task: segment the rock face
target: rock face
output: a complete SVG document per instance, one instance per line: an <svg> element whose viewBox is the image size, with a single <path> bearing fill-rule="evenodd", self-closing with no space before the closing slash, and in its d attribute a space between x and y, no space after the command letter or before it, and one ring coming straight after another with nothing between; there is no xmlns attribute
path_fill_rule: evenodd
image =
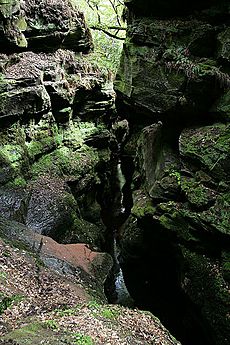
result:
<svg viewBox="0 0 230 345"><path fill-rule="evenodd" d="M34 0L21 1L19 0L6 0L0 2L1 8L0 12L1 16L0 37L1 46L0 51L5 52L28 49L30 50L49 51L58 47L66 48L75 51L82 51L86 52L90 50L92 46L92 42L90 33L85 23L83 13L75 9L70 0L56 1L43 0L38 2Z"/></svg>
<svg viewBox="0 0 230 345"><path fill-rule="evenodd" d="M118 106L123 117L128 119L131 130L129 139L124 149L126 154L135 157L135 171L133 177L133 206L130 218L121 230L121 260L128 289L138 305L152 310L184 344L200 344L223 345L229 343L229 308L230 304L229 287L229 243L230 227L229 208L230 204L229 173L230 157L229 104L229 1L195 1L190 5L177 1L142 1L134 0L127 2L128 36L125 43L116 85L118 96Z"/></svg>
<svg viewBox="0 0 230 345"><path fill-rule="evenodd" d="M59 2L51 1L28 1L5 1L0 7L1 14L0 31L0 130L0 209L4 217L22 222L35 232L50 236L61 242L70 243L80 242L93 244L100 248L104 241L103 235L104 227L100 219L100 208L96 196L103 183L105 167L109 168L110 146L114 141L110 128L111 119L114 115L114 93L111 82L105 73L100 71L97 66L90 63L87 55L82 55L92 48L92 39L82 13L67 0ZM24 45L19 45L19 40L23 40Z"/></svg>
<svg viewBox="0 0 230 345"><path fill-rule="evenodd" d="M128 38L125 42L120 71L117 78L117 90L121 92L122 97L127 97L127 102L139 106L153 117L159 114L168 114L176 112L177 116L181 113L196 113L203 117L210 110L214 113L219 113L216 105L219 101L220 95L224 95L224 89L229 87L230 83L228 72L228 58L229 36L227 26L223 22L222 17L227 18L229 11L227 2L222 1L222 5L218 2L213 1L213 6L191 16L180 16L173 2L165 1L161 2L153 1L143 16L138 16L135 5L139 6L137 1L131 1L128 22ZM164 18L165 13L162 6L166 6L171 14L171 5L177 14L170 18ZM156 17L153 21L148 15L151 9ZM228 117L229 113L222 112L221 116ZM158 15L155 6L160 10ZM145 11L145 5L140 5ZM132 12L132 3L134 7L134 12ZM179 5L182 11L184 6Z"/></svg>
<svg viewBox="0 0 230 345"><path fill-rule="evenodd" d="M8 1L0 2L0 192L1 232L0 237L5 236L11 241L21 241L31 249L40 252L40 257L45 265L55 270L60 274L70 274L73 280L79 276L85 281L85 285L94 289L105 299L103 285L112 266L112 259L108 254L97 253L88 248L89 244L95 250L100 250L105 242L105 227L101 220L101 210L97 196L105 182L105 172L110 170L111 146L116 146L116 140L110 129L112 120L115 116L114 107L114 90L107 74L91 63L86 53L92 49L92 40L82 12L73 7L68 0L58 1Z"/></svg>

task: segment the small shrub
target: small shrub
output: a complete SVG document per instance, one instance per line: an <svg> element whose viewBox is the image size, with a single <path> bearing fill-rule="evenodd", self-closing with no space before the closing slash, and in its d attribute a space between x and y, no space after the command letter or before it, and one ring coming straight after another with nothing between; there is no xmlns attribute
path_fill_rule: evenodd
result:
<svg viewBox="0 0 230 345"><path fill-rule="evenodd" d="M58 330L59 327L58 326L57 322L55 320L51 319L50 320L46 320L45 323L45 325L49 328L53 330Z"/></svg>
<svg viewBox="0 0 230 345"><path fill-rule="evenodd" d="M116 310L112 310L108 308L104 308L103 310L102 308L101 315L105 318L110 319L114 319L118 317L119 316L119 312Z"/></svg>
<svg viewBox="0 0 230 345"><path fill-rule="evenodd" d="M89 336L78 333L77 332L74 336L74 340L76 345L94 345L94 343L91 337Z"/></svg>
<svg viewBox="0 0 230 345"><path fill-rule="evenodd" d="M7 309L15 302L20 302L23 298L23 296L19 295L14 295L12 296L7 297L3 296L0 296L1 300L0 301L0 315Z"/></svg>

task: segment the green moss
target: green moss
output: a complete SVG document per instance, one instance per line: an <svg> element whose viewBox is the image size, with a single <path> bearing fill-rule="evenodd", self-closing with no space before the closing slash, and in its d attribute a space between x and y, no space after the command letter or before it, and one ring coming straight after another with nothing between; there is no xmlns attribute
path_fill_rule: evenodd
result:
<svg viewBox="0 0 230 345"><path fill-rule="evenodd" d="M12 187L26 187L27 183L25 179L23 177L17 176L19 177L16 177L13 181L8 183L7 186Z"/></svg>
<svg viewBox="0 0 230 345"><path fill-rule="evenodd" d="M180 186L181 184L181 175L179 171L173 170L171 171L170 171L169 175L170 177L174 177L176 180L178 185Z"/></svg>
<svg viewBox="0 0 230 345"><path fill-rule="evenodd" d="M58 328L58 324L55 320L51 319L48 319L50 320L46 320L44 323L47 327L53 330L57 330L59 327Z"/></svg>
<svg viewBox="0 0 230 345"><path fill-rule="evenodd" d="M35 178L41 175L48 174L52 176L58 176L60 177L73 175L76 179L83 177L87 173L91 171L98 161L98 155L95 149L84 146L79 150L75 151L67 147L62 147L49 154L42 157L37 162L33 164L31 171L33 178Z"/></svg>
<svg viewBox="0 0 230 345"><path fill-rule="evenodd" d="M19 145L15 145L7 144L9 145L4 145L0 146L0 173L2 169L2 172L4 175L7 171L7 183L10 179L11 180L17 176L17 175L21 176L27 163L27 158L24 149Z"/></svg>
<svg viewBox="0 0 230 345"><path fill-rule="evenodd" d="M1 153L6 156L8 160L12 163L15 163L23 159L24 153L24 152L21 146L17 145L5 145L0 147Z"/></svg>
<svg viewBox="0 0 230 345"><path fill-rule="evenodd" d="M20 7L20 1L18 0L2 0L0 1L1 11L2 15L6 18L7 18L11 17L13 13L17 10L19 11Z"/></svg>
<svg viewBox="0 0 230 345"><path fill-rule="evenodd" d="M4 339L13 339L17 341L20 341L20 344L29 344L33 344L34 337L39 337L37 336L41 333L45 333L44 324L43 324L39 322L33 322L35 323L31 323L21 328L15 330L11 332L6 336L5 335Z"/></svg>
<svg viewBox="0 0 230 345"><path fill-rule="evenodd" d="M99 247L100 247L103 241L103 233L102 229L97 226L96 225L79 218L74 215L73 216L73 223L71 229L71 235L72 241L75 240L73 241L84 243L93 244Z"/></svg>
<svg viewBox="0 0 230 345"><path fill-rule="evenodd" d="M209 175L222 180L228 179L228 170L225 165L225 162L228 157L229 150L230 144L230 126L222 124L215 124L215 125L198 128L193 128L183 131L180 140L180 150L181 154L187 158L191 158L200 163L204 171L208 171Z"/></svg>
<svg viewBox="0 0 230 345"><path fill-rule="evenodd" d="M108 308L102 308L101 312L101 316L107 319L116 319L120 314L118 310L112 309L111 309L107 307Z"/></svg>
<svg viewBox="0 0 230 345"><path fill-rule="evenodd" d="M110 306L108 305L106 306L102 304L97 302L96 300L93 300L88 303L88 307L92 310L94 316L97 317L102 317L108 319L115 319L120 315L120 311L118 307Z"/></svg>
<svg viewBox="0 0 230 345"><path fill-rule="evenodd" d="M6 272L0 271L0 281L5 281L7 277L7 276Z"/></svg>
<svg viewBox="0 0 230 345"><path fill-rule="evenodd" d="M156 210L156 208L151 205L143 205L145 206L138 205L134 205L132 208L131 213L138 218L139 218L143 217L147 215L154 215Z"/></svg>
<svg viewBox="0 0 230 345"><path fill-rule="evenodd" d="M21 33L19 37L17 37L16 41L18 46L22 48L26 48L28 45L28 43L23 33Z"/></svg>
<svg viewBox="0 0 230 345"><path fill-rule="evenodd" d="M141 218L147 215L154 215L156 210L154 206L153 205L152 200L144 194L143 193L140 189L139 191L138 190L134 195L134 204L132 208L131 213L134 217Z"/></svg>
<svg viewBox="0 0 230 345"><path fill-rule="evenodd" d="M79 307L77 306L73 308L61 309L59 309L55 310L58 317L62 317L69 316L77 315L77 314L79 311L80 305Z"/></svg>
<svg viewBox="0 0 230 345"><path fill-rule="evenodd" d="M200 183L191 178L187 178L183 177L182 179L181 188L187 197L189 202L197 207L205 207L212 199L211 191Z"/></svg>
<svg viewBox="0 0 230 345"><path fill-rule="evenodd" d="M42 138L37 141L34 140L29 143L27 143L27 146L29 157L33 159L37 156L43 154L47 153L46 152L56 148L57 147L59 142L58 137L47 136L44 138Z"/></svg>
<svg viewBox="0 0 230 345"><path fill-rule="evenodd" d="M167 229L173 231L177 237L187 241L197 241L197 239L192 231L192 227L191 229L189 223L187 220L187 212L190 216L190 211L188 210L182 209L180 208L180 204L178 204L174 202L169 202L165 203L162 203L158 206L161 213L163 210L163 213L159 218L160 225Z"/></svg>
<svg viewBox="0 0 230 345"><path fill-rule="evenodd" d="M19 17L18 18L16 22L15 25L20 31L25 31L27 28L27 23L25 17L21 16Z"/></svg>

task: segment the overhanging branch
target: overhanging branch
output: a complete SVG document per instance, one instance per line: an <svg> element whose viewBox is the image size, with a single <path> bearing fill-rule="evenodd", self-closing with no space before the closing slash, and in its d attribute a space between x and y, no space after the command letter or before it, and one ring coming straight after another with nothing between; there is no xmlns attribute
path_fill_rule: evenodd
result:
<svg viewBox="0 0 230 345"><path fill-rule="evenodd" d="M124 41L125 39L125 38L117 36L117 35L111 33L103 28L99 27L91 26L90 28L93 30L101 31L103 32L110 37L116 39ZM121 29L119 30L126 30L123 28ZM116 30L118 30L117 27ZM110 29L109 27L108 29Z"/></svg>

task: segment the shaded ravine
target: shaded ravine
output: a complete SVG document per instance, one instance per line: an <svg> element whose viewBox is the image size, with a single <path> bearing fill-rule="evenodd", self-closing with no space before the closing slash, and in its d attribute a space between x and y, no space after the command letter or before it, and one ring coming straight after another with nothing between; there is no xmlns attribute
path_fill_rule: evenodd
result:
<svg viewBox="0 0 230 345"><path fill-rule="evenodd" d="M133 262L128 262L124 255L120 246L120 239L122 242L122 232L130 215L133 204L131 186L134 169L133 157L122 155L122 153L118 153L112 158L110 180L110 196L102 207L102 219L107 229L106 234L105 246L104 250L112 256L114 261L114 265L105 283L105 292L109 303L113 303L135 307L152 312L155 316L159 317L161 321L177 339L181 341L183 345L212 345L214 344L209 333L209 329L202 317L200 312L184 293L179 286L180 263L180 252L179 248L175 248L170 238L169 234L166 233L163 239L156 229L152 232L152 228L151 219L147 220L141 225L150 236L148 243L144 243L145 249L142 253L135 252L135 247L133 253ZM151 247L155 242L155 250ZM167 275L162 273L167 271Z"/></svg>
<svg viewBox="0 0 230 345"><path fill-rule="evenodd" d="M105 283L104 289L109 303L120 304L126 306L132 306L133 302L132 298L130 296L125 284L122 270L119 261L120 250L119 243L120 230L129 216L132 205L129 200L132 200L130 185L130 178L126 179L126 177L123 173L123 160L124 158L121 153L121 145L119 144L115 153L112 154L111 159L110 170L105 174L101 188L98 192L98 201L101 207L101 218L106 228L104 244L102 250L108 253L112 256L114 264ZM127 193L129 196L127 199Z"/></svg>

